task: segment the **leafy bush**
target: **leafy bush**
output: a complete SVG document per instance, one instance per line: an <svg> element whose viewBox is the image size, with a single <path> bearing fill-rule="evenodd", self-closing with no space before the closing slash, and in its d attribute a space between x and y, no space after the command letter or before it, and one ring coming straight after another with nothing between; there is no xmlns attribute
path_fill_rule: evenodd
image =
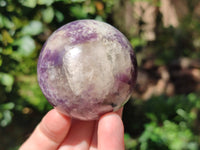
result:
<svg viewBox="0 0 200 150"><path fill-rule="evenodd" d="M179 95L172 97L161 96L152 98L146 102L142 103L136 101L142 101L137 99L133 106L128 106L131 107L125 111L124 118L125 126L127 126L127 132L132 134L131 136L126 135L126 142L127 149L136 149L138 148L142 150L157 149L188 150L195 150L199 149L199 132L197 122L198 122L198 118L200 107L200 95L192 93L187 95ZM132 115L128 115L130 108L135 109L136 108L135 112L140 114L133 113ZM126 118L127 116L136 118L137 122L132 118ZM130 131L134 129L136 131ZM138 129L140 133L138 135ZM141 126L143 127L141 130ZM137 124L137 126L134 125Z"/></svg>

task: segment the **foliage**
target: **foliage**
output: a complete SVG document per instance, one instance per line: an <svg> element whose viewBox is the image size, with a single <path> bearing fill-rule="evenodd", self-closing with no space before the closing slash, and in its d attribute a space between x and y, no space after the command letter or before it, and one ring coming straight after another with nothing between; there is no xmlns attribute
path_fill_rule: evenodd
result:
<svg viewBox="0 0 200 150"><path fill-rule="evenodd" d="M138 102L142 100L137 100L134 104L138 110L134 110L139 114L131 117L137 117L137 122L138 127L132 128L136 122L135 123L134 119L124 118L131 121L125 122L127 124L131 124L128 130L141 130L140 127L144 125L143 132L139 133L140 137L138 138L129 136L125 138L127 149L136 149L138 148L142 150L157 149L162 149L166 150L170 149L177 150L195 150L199 149L199 136L198 138L199 131L197 131L197 121L199 113L200 105L200 95L192 93L188 95L179 95L172 97L168 97L164 96L154 97L150 99L144 103ZM136 136L136 133L132 134ZM138 118L143 118L139 120Z"/></svg>
<svg viewBox="0 0 200 150"><path fill-rule="evenodd" d="M42 93L37 82L36 69L38 56L43 44L50 34L57 28L64 24L77 19L94 19L106 21L112 23L112 8L121 0L26 0L0 0L0 134L2 141L1 149L17 149L18 147L47 111L52 108L48 103ZM123 119L125 126L125 144L127 150L137 149L146 150L162 149L183 150L197 150L200 146L199 138L200 130L199 132L200 95L196 93L190 93L188 94L181 94L170 97L164 95L153 97L146 101L138 99L129 101L124 108L124 115ZM130 38L131 45L134 45L140 63L143 59L154 58L155 64L159 66L166 65L180 57L186 57L194 59L199 59L200 53L200 27L199 18L194 16L192 13L183 18L180 25L176 28L172 27L165 28L162 23L161 14L157 15L157 23L155 31L156 35L156 40L150 42L144 39L140 33ZM159 0L142 0L159 7L161 4ZM130 0L134 3L139 0ZM193 3L190 6L192 11Z"/></svg>
<svg viewBox="0 0 200 150"><path fill-rule="evenodd" d="M156 53L156 64L161 65L168 64L173 60L180 57L187 57L195 59L198 59L200 55L199 47L200 41L199 36L200 38L200 30L199 25L200 27L199 19L191 16L192 14L190 15L185 17L182 23L179 27L175 28L171 27L165 28L164 29L162 24L160 24L157 28L157 38L155 42L152 44L156 45L154 48L154 53ZM161 43L163 44L161 46L160 42Z"/></svg>

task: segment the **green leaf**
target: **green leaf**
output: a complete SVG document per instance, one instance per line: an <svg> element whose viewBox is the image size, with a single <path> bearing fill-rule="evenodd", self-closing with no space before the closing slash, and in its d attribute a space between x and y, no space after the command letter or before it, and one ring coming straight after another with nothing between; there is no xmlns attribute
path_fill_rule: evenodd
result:
<svg viewBox="0 0 200 150"><path fill-rule="evenodd" d="M38 4L41 5L45 5L49 6L56 0L38 0Z"/></svg>
<svg viewBox="0 0 200 150"><path fill-rule="evenodd" d="M0 0L0 7L5 7L7 4L8 3L4 0Z"/></svg>
<svg viewBox="0 0 200 150"><path fill-rule="evenodd" d="M42 11L42 17L44 21L44 22L49 23L53 20L54 16L54 11L52 7L48 7Z"/></svg>
<svg viewBox="0 0 200 150"><path fill-rule="evenodd" d="M131 41L130 41L133 46L133 47L140 46L145 46L147 44L147 40L146 42L145 40L141 38L135 38L137 37L133 38L132 37Z"/></svg>
<svg viewBox="0 0 200 150"><path fill-rule="evenodd" d="M13 39L7 30L3 30L2 33L2 43L3 41L4 45L8 45L6 44L11 43L14 41Z"/></svg>
<svg viewBox="0 0 200 150"><path fill-rule="evenodd" d="M1 67L3 60L2 62L1 54L0 56L0 67ZM1 47L0 50L0 54L2 50L2 49Z"/></svg>
<svg viewBox="0 0 200 150"><path fill-rule="evenodd" d="M64 20L64 16L62 12L58 11L56 11L55 14L56 17L58 22L62 22Z"/></svg>
<svg viewBox="0 0 200 150"><path fill-rule="evenodd" d="M86 18L88 14L85 10L86 9L82 9L84 8L79 5L75 5L77 6L73 6L70 8L71 14L73 14L76 18L81 19Z"/></svg>
<svg viewBox="0 0 200 150"><path fill-rule="evenodd" d="M29 36L23 36L23 37L15 41L13 45L16 46L18 46L17 53L22 56L28 56L32 54L36 47L35 44L34 40Z"/></svg>
<svg viewBox="0 0 200 150"><path fill-rule="evenodd" d="M10 74L4 73L0 73L0 80L1 84L2 84L6 86L12 86L14 81L14 79Z"/></svg>
<svg viewBox="0 0 200 150"><path fill-rule="evenodd" d="M137 144L138 144L136 140L132 139L130 135L127 133L125 133L124 136L125 148L128 149L136 149Z"/></svg>
<svg viewBox="0 0 200 150"><path fill-rule="evenodd" d="M71 0L71 2L76 2L74 3L79 2L84 2L86 0Z"/></svg>
<svg viewBox="0 0 200 150"><path fill-rule="evenodd" d="M12 112L8 110L6 110L2 112L3 117L0 121L0 125L3 127L7 126L12 120Z"/></svg>
<svg viewBox="0 0 200 150"><path fill-rule="evenodd" d="M6 27L4 28L10 29L14 27L14 23L6 17L0 14L0 28Z"/></svg>
<svg viewBox="0 0 200 150"><path fill-rule="evenodd" d="M14 83L14 77L11 75L6 73L0 72L0 83L5 86L6 86L6 90L7 92L11 91L13 83Z"/></svg>
<svg viewBox="0 0 200 150"><path fill-rule="evenodd" d="M33 20L35 21L32 21L22 29L21 33L24 35L30 35L34 36L40 34L43 30L43 24L39 21Z"/></svg>
<svg viewBox="0 0 200 150"><path fill-rule="evenodd" d="M33 8L36 6L37 2L37 0L20 0L20 3L24 6L28 7Z"/></svg>
<svg viewBox="0 0 200 150"><path fill-rule="evenodd" d="M0 109L3 110L10 110L14 108L15 104L12 102L7 102L9 103L2 104L0 105Z"/></svg>
<svg viewBox="0 0 200 150"><path fill-rule="evenodd" d="M86 1L84 0L54 0L57 2L61 1L67 3L78 3Z"/></svg>
<svg viewBox="0 0 200 150"><path fill-rule="evenodd" d="M34 106L39 110L45 110L43 109L47 106L49 106L49 104L48 102L42 93L42 91L41 91L37 81L37 76L35 75L31 76L22 76L19 78L17 79L20 81L19 86L20 87L19 90L20 97L21 97L27 102L33 106Z"/></svg>

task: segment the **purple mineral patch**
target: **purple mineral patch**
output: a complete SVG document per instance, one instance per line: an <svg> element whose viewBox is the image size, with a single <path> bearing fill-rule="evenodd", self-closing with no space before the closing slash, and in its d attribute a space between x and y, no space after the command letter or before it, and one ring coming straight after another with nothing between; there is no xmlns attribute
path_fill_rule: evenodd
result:
<svg viewBox="0 0 200 150"><path fill-rule="evenodd" d="M71 38L72 42L71 44L74 45L79 44L93 40L95 40L97 37L97 33L91 28L85 25L86 24L88 23L86 22L82 22L76 21L69 24L65 26L67 27L63 27L67 29L66 36L69 38Z"/></svg>
<svg viewBox="0 0 200 150"><path fill-rule="evenodd" d="M50 64L54 66L58 66L63 64L62 63L63 59L62 61L64 51L62 51L59 53L55 50L53 53L51 50L47 50L47 53L44 55L43 60L43 61L47 63L48 61L49 63Z"/></svg>
<svg viewBox="0 0 200 150"><path fill-rule="evenodd" d="M130 82L131 78L127 75L128 74L123 73L119 74L116 76L117 80L118 80L127 84L131 84L131 80Z"/></svg>

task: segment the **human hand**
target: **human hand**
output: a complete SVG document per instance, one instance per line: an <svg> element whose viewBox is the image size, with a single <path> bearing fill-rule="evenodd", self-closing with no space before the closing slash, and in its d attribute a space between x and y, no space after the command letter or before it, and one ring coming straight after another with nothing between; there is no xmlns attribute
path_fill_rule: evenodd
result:
<svg viewBox="0 0 200 150"><path fill-rule="evenodd" d="M122 109L117 112L111 112L101 116L99 120L95 121L86 121L74 120L67 116L65 116L59 113L54 109L46 114L42 120L37 126L30 137L23 143L19 150L73 150L114 150L124 150L124 132L123 123L121 119Z"/></svg>

